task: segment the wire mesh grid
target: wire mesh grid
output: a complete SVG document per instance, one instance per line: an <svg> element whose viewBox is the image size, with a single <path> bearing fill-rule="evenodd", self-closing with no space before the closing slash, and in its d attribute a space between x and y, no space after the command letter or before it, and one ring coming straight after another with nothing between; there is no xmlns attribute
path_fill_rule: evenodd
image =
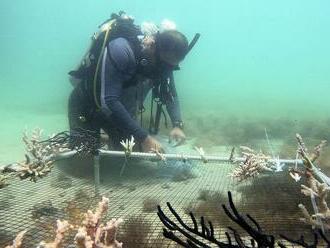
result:
<svg viewBox="0 0 330 248"><path fill-rule="evenodd" d="M126 223L121 227L118 239L124 242L124 247L178 247L175 243L163 238L162 233L163 226L157 216L156 205L162 205L165 213L169 214L165 204L169 201L187 223L192 222L186 211L198 208L201 191L220 192L225 197L222 203L226 204L226 193L229 189L234 192L234 202L238 204L239 210L243 213L251 213L267 231L275 233L285 232L287 235L299 233L306 230L301 225L297 227L297 209L293 208L282 216L280 212L288 203L284 197L276 199L277 195L268 195L278 191L291 193L290 183L283 183L283 175L264 179L268 182L268 187L262 187L262 182L254 184L250 182L238 185L227 176L233 170L233 165L227 164L199 164L189 167L194 175L187 178L176 178L178 171L161 163L141 162L130 163L125 170L123 177L119 177L121 161L112 161L102 160L100 194L110 198L109 210L105 219L122 217ZM57 164L49 176L40 180L36 183L25 181L16 181L0 192L0 247L5 247L19 231L28 230L24 240L24 247L35 247L41 240L50 241L54 236L54 230L57 219L64 219L76 225L81 224L83 213L90 209L94 210L101 196L94 196L93 170L89 160L86 167L80 162L70 160ZM217 234L219 238L225 240L225 231L230 222L221 222L226 216L220 214L221 208L207 214L207 218L218 224ZM73 244L74 232L72 231L66 238L66 246ZM292 225L286 225L290 214L292 218ZM251 191L258 197L253 198ZM269 210L267 206L272 206L273 210ZM279 212L274 211L278 206ZM293 228L289 231L286 227Z"/></svg>

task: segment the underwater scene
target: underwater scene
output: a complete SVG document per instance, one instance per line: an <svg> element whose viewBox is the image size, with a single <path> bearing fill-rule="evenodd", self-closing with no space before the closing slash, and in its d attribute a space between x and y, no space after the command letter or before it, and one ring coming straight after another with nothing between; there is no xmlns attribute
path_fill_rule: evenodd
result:
<svg viewBox="0 0 330 248"><path fill-rule="evenodd" d="M325 0L304 1L220 0L197 1L87 0L56 1L42 0L0 0L0 7L0 97L0 248L86 248L241 247L330 247L330 148L327 143L330 138L330 31L330 2Z"/></svg>

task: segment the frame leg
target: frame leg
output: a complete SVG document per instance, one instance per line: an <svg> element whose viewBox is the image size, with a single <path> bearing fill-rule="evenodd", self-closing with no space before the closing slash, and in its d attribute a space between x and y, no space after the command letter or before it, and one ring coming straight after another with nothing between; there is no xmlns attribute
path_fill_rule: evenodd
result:
<svg viewBox="0 0 330 248"><path fill-rule="evenodd" d="M95 195L99 195L100 178L100 157L99 155L95 155L93 160L94 164L94 179L95 191Z"/></svg>

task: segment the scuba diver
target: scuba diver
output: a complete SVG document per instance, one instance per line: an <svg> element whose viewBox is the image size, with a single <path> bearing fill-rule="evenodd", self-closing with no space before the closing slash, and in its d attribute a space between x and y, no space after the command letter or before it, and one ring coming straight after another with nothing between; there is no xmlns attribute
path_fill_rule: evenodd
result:
<svg viewBox="0 0 330 248"><path fill-rule="evenodd" d="M73 81L77 82L69 98L68 112L70 131L81 129L91 131L96 138L100 140L102 129L109 136L112 148L116 150L120 149L120 141L133 137L140 145L141 150L145 152L155 151L162 152L162 145L151 135L158 134L161 116L165 114L162 106L165 105L173 127L170 133L170 140L174 140L180 143L185 140L179 102L173 79L173 71L179 69L179 63L184 59L199 37L198 33L190 44L185 36L169 25L167 29L159 30L157 26L147 22L143 28L134 24L134 19L122 11L117 14L112 14L110 19L102 24L98 33L94 34L91 46L77 69L68 73ZM142 121L143 103L150 89L152 92L151 114L149 126L149 132L142 127ZM137 119L137 112L141 112L141 124ZM154 112L154 103L157 107Z"/></svg>

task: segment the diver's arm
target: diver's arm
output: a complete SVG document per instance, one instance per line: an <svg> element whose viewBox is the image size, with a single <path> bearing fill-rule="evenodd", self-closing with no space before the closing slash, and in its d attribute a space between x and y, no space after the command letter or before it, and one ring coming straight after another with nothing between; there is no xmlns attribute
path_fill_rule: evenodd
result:
<svg viewBox="0 0 330 248"><path fill-rule="evenodd" d="M134 73L135 73L136 67L134 54L128 43L125 39L120 38L114 40L109 43L102 61L101 76L101 100L102 112L113 121L116 126L128 134L133 136L137 141L142 142L147 137L148 133L135 121L121 102L120 99L123 89L123 83L131 78Z"/></svg>
<svg viewBox="0 0 330 248"><path fill-rule="evenodd" d="M169 114L173 127L180 127L177 125L182 123L181 111L180 104L177 93L174 81L173 72L171 72L169 76L170 82L169 87L169 93L170 93L168 97L166 97L166 102L165 102L168 114Z"/></svg>

